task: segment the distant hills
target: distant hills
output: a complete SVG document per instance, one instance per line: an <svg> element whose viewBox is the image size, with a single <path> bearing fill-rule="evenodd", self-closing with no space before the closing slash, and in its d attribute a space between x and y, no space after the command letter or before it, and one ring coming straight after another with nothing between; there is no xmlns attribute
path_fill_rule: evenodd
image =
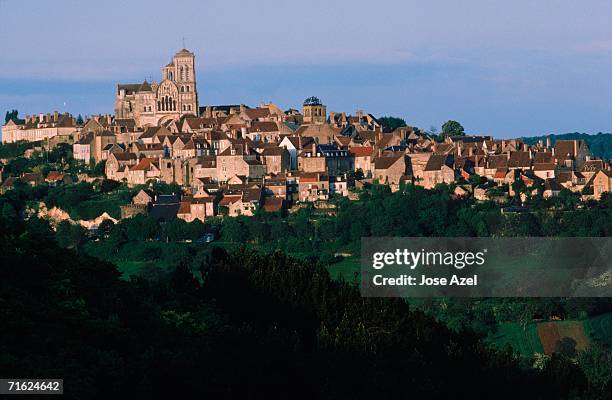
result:
<svg viewBox="0 0 612 400"><path fill-rule="evenodd" d="M556 140L570 140L581 139L585 140L593 155L605 159L612 159L612 133L600 133L593 135L583 133L579 133L552 134L544 136L526 137L522 138L525 143L530 144L534 144L541 140L545 142L547 137L550 137L553 145Z"/></svg>

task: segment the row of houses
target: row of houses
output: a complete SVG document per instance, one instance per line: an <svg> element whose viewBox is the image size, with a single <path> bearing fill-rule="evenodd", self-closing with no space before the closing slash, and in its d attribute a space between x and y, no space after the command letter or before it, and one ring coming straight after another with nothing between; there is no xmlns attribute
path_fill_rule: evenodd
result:
<svg viewBox="0 0 612 400"><path fill-rule="evenodd" d="M309 98L304 103L302 112L295 110L282 111L271 102L252 109L243 105L204 107L197 116L185 115L177 119L166 120L158 126L139 126L134 119L99 116L90 118L66 139L49 141L49 145L72 142L74 157L85 162L104 162L107 179L126 182L128 186L144 185L155 181L178 184L184 188L179 205L186 219L203 219L222 210L230 215L251 215L259 207L281 210L300 202L324 202L334 194L348 196L350 187L376 182L390 186L395 191L405 182L432 188L441 183L460 185L459 194L488 199L488 187L504 187L509 195L513 195L513 182L521 181L528 187L544 187L545 196L554 196L564 188L594 199L611 190L610 161L594 158L583 140L558 140L552 145L550 141L529 145L518 139L497 140L489 136L471 136L449 137L440 142L416 128L404 127L389 132L370 114L359 111L356 116L333 112L327 117L325 106L316 98ZM468 187L470 181L476 189Z"/></svg>

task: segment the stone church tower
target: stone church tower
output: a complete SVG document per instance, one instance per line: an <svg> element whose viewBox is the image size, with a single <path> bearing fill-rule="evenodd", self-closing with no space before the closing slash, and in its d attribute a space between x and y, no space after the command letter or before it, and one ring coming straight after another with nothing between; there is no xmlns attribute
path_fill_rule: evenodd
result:
<svg viewBox="0 0 612 400"><path fill-rule="evenodd" d="M142 84L118 84L115 105L115 118L135 118L137 126L154 126L171 119L177 119L184 115L198 115L198 100L195 71L195 54L183 48L175 54L171 62L162 68L162 79L160 83L149 83L145 80Z"/></svg>
<svg viewBox="0 0 612 400"><path fill-rule="evenodd" d="M304 101L303 106L303 120L304 124L324 124L327 118L326 111L326 106L316 97L309 97Z"/></svg>

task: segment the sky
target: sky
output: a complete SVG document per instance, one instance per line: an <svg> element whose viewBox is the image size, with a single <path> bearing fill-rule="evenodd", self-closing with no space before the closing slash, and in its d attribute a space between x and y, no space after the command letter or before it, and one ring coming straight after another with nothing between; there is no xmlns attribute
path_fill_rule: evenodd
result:
<svg viewBox="0 0 612 400"><path fill-rule="evenodd" d="M196 54L197 83L200 105L244 103L253 107L269 100L284 109L299 108L306 97L318 96L331 112L364 110L376 116L391 115L404 118L408 124L428 130L450 119L459 121L469 134L490 134L500 138L570 132L612 132L612 0L513 0L446 0L412 1L310 0L306 2L263 0L254 1L178 0L169 1L63 0L0 0L0 113L16 107L22 115L58 110L85 115L113 112L115 84L160 79L161 69L183 45Z"/></svg>

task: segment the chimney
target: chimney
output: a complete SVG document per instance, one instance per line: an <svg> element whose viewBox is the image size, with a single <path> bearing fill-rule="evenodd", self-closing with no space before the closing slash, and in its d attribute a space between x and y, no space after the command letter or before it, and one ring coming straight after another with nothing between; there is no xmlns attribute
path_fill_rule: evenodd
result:
<svg viewBox="0 0 612 400"><path fill-rule="evenodd" d="M358 119L361 120L363 116L363 112L362 110L358 110L357 113Z"/></svg>
<svg viewBox="0 0 612 400"><path fill-rule="evenodd" d="M549 148L551 147L551 141L550 136L547 136L546 141L546 147Z"/></svg>
<svg viewBox="0 0 612 400"><path fill-rule="evenodd" d="M316 146L317 146L315 142L313 142L312 147L312 156L314 157L316 154Z"/></svg>
<svg viewBox="0 0 612 400"><path fill-rule="evenodd" d="M244 104L241 104L240 107L240 113L244 112L246 108Z"/></svg>
<svg viewBox="0 0 612 400"><path fill-rule="evenodd" d="M212 110L211 106L206 106L205 113L204 117L205 116L207 118L212 118Z"/></svg>
<svg viewBox="0 0 612 400"><path fill-rule="evenodd" d="M473 156L473 146L470 146L468 149L468 154L470 157Z"/></svg>
<svg viewBox="0 0 612 400"><path fill-rule="evenodd" d="M382 157L382 150L379 146L378 151L378 157Z"/></svg>
<svg viewBox="0 0 612 400"><path fill-rule="evenodd" d="M56 122L59 120L59 115L57 111L54 111L53 117L53 121Z"/></svg>

